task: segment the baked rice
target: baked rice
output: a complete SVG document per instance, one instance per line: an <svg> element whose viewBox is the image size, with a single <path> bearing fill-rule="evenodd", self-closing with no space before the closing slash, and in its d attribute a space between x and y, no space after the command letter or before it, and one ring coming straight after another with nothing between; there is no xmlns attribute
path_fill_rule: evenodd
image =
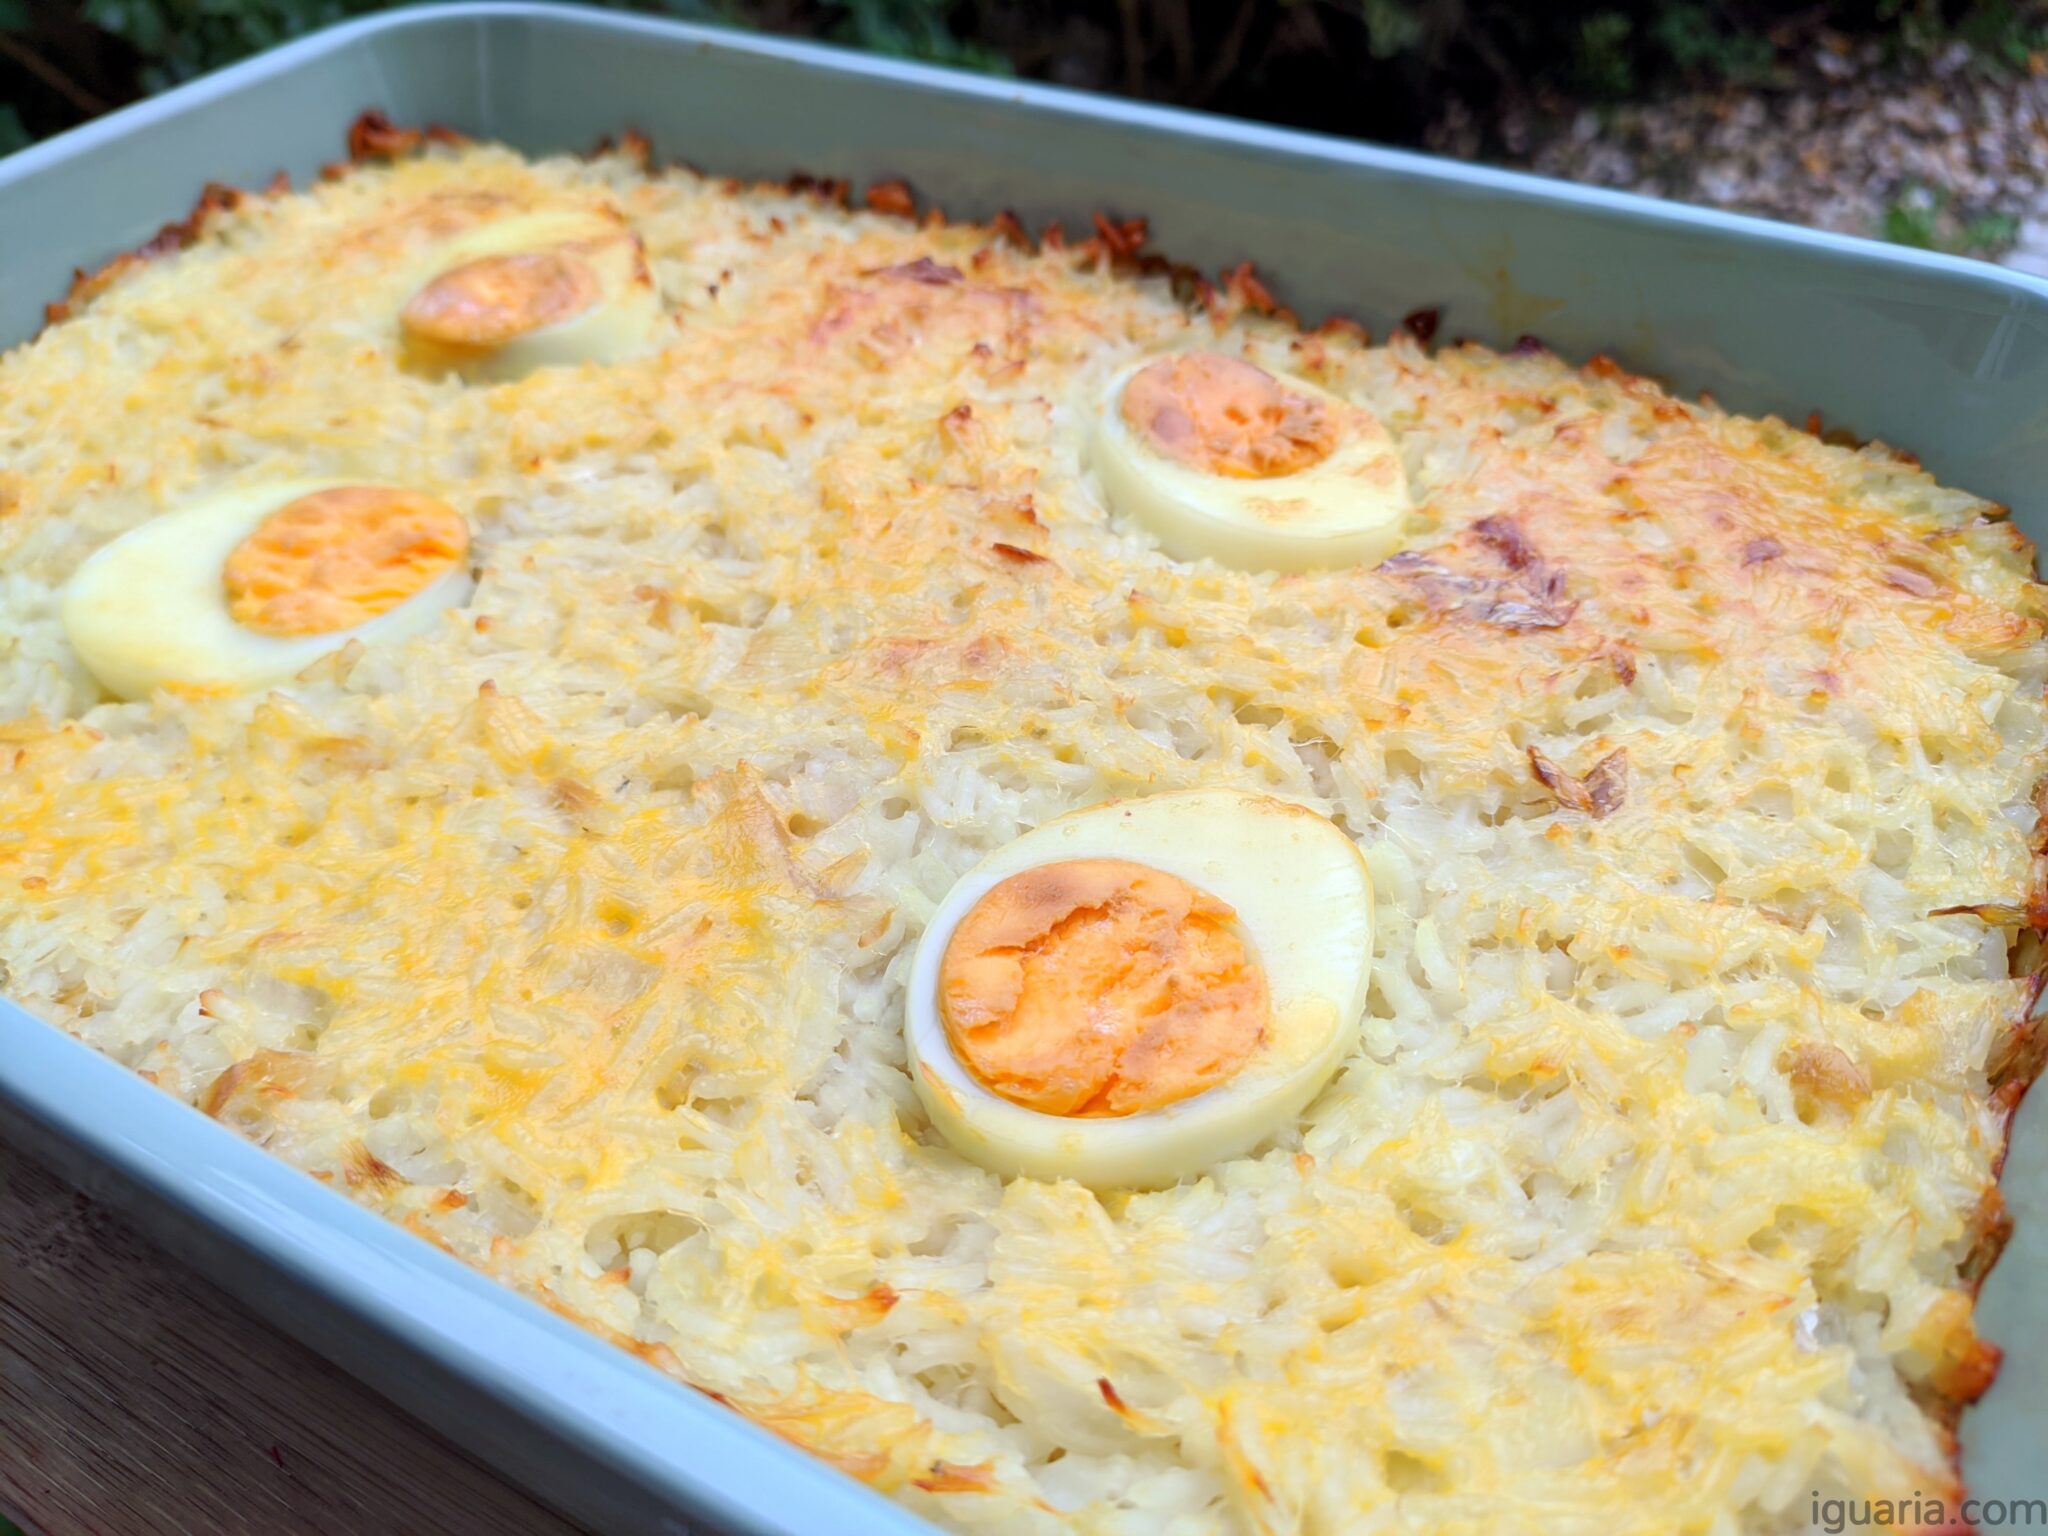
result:
<svg viewBox="0 0 2048 1536"><path fill-rule="evenodd" d="M953 1529L977 1532L1770 1532L1805 1529L1814 1497L1957 1499L1954 1419L1996 1370L1972 1303L2005 1228L1994 1177L2032 1050L2048 657L2031 549L1997 507L1936 484L1907 457L1680 400L1610 363L1297 326L1246 272L1214 289L1142 259L1139 227L1106 223L1085 243L918 217L899 186L849 212L835 188L739 186L620 152L544 160L369 127L364 162L300 192L214 196L194 223L90 280L0 373L0 979L19 1003L323 1180ZM903 979L922 921L981 855L1057 814L1107 797L1194 786L1251 788L1313 803L1363 846L1381 901L1363 1046L1292 1130L1195 1180L1142 1195L995 1178L933 1136L904 1072ZM86 555L136 524L214 490L316 475L422 485L469 513L482 575L474 600L418 642L347 650L269 694L106 703L66 645L56 596ZM1404 552L1378 567L1274 577L1170 560L1103 506L1080 451L1101 390L1138 356L1191 344L1240 354L1366 403L1396 434L1417 501ZM406 371L390 341L399 270L436 208L485 193L526 205L603 195L632 218L677 320L660 355L482 387Z"/></svg>

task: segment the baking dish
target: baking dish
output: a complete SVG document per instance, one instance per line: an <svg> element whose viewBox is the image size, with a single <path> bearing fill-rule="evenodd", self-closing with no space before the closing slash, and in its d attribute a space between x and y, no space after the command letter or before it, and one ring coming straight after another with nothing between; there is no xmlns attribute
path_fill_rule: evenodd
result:
<svg viewBox="0 0 2048 1536"><path fill-rule="evenodd" d="M257 183L281 167L300 177L337 153L340 127L367 105L405 121L437 120L532 151L583 147L629 124L651 133L659 152L740 174L902 175L957 214L1019 213L1083 223L1091 209L1148 214L1165 249L1210 268L1248 257L1264 263L1281 298L1309 314L1344 309L1380 329L1408 308L1441 305L1447 330L1502 341L1535 330L1570 357L1601 349L1745 410L1824 411L1827 420L1919 449L1942 477L2018 504L2023 522L2048 514L2037 489L2048 450L2048 289L1982 268L1359 148L755 40L541 8L496 7L413 13L326 34L28 153L0 168L0 225L9 235L1 335L25 335L71 266L93 266L187 207L204 178ZM685 1509L749 1530L913 1529L911 1520L254 1151L54 1033L12 1014L0 1020L0 1094L9 1122L77 1176L94 1171L267 1310L574 1514L604 1528L673 1528ZM2025 1459L1996 1451L2039 1441L2043 1420L2020 1401L2035 1375L2022 1355L1971 1430L1971 1472L1981 1495L2027 1496ZM2027 1208L2028 1129L2008 1181L2023 1233L1986 1302L1986 1327L2012 1344L2037 1331L2015 1307L2041 1228Z"/></svg>

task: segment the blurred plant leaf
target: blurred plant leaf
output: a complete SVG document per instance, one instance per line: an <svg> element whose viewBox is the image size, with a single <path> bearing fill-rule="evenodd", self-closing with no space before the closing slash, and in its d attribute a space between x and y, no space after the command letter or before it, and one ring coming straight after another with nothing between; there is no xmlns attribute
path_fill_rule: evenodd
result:
<svg viewBox="0 0 2048 1536"><path fill-rule="evenodd" d="M1650 40L1667 61L1684 74L1748 85L1768 84L1777 58L1777 47L1762 33L1728 28L1714 8L1697 0L1672 0L1658 7L1649 29Z"/></svg>
<svg viewBox="0 0 2048 1536"><path fill-rule="evenodd" d="M1573 59L1574 72L1580 87L1593 96L1612 100L1628 96L1636 84L1637 74L1631 44L1635 28L1633 19L1624 12L1611 10L1594 12L1581 21Z"/></svg>
<svg viewBox="0 0 2048 1536"><path fill-rule="evenodd" d="M841 18L831 31L835 39L878 53L1002 74L1012 73L1008 61L1002 54L961 37L952 29L949 0L826 0L827 7Z"/></svg>
<svg viewBox="0 0 2048 1536"><path fill-rule="evenodd" d="M1423 42L1425 30L1421 7L1412 0L1362 0L1361 12L1369 50L1373 57L1384 60L1417 50Z"/></svg>

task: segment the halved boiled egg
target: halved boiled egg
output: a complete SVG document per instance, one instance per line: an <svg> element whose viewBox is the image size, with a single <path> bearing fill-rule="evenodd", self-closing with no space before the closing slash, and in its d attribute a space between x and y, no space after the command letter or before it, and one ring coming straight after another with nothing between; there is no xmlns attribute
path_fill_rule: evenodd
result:
<svg viewBox="0 0 2048 1536"><path fill-rule="evenodd" d="M62 595L61 619L78 657L105 688L123 699L142 699L161 686L238 692L286 679L353 639L367 643L406 638L431 626L442 611L465 602L472 591L467 524L455 509L437 498L398 486L318 480L266 485L212 497L137 526L90 556Z"/></svg>
<svg viewBox="0 0 2048 1536"><path fill-rule="evenodd" d="M1324 1085L1354 1044L1367 993L1372 947L1372 885L1363 857L1347 835L1312 809L1267 796L1226 791L1185 791L1101 804L1054 820L999 849L953 886L925 931L912 964L906 1022L912 1080L936 1128L961 1155L1006 1176L1075 1180L1099 1188L1161 1186L1248 1151L1294 1119Z"/></svg>
<svg viewBox="0 0 2048 1536"><path fill-rule="evenodd" d="M486 223L437 246L432 270L402 308L398 321L408 360L420 367L452 370L479 381L506 381L543 367L620 361L651 349L661 315L661 300L641 242L622 218L599 209L515 213Z"/></svg>
<svg viewBox="0 0 2048 1536"><path fill-rule="evenodd" d="M1297 378L1277 376L1241 358L1198 350L1156 358L1121 373L1099 407L1089 455L1110 507L1149 528L1169 555L1182 559L1209 557L1239 569L1292 571L1379 561L1396 549L1411 502L1405 471L1391 435L1373 412Z"/></svg>

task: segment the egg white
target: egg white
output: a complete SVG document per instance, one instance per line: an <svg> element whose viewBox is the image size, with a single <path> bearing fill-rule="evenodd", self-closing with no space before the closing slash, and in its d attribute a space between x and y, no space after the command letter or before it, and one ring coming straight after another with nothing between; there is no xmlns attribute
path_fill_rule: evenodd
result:
<svg viewBox="0 0 2048 1536"><path fill-rule="evenodd" d="M492 348L454 347L400 330L404 351L415 366L452 371L476 382L510 382L540 368L621 362L655 349L663 311L661 298L639 239L621 219L599 211L569 209L514 214L491 221L436 245L430 257L409 273L412 281L399 306L440 275L478 259L571 246L596 271L600 297L588 308L557 323L529 331Z"/></svg>
<svg viewBox="0 0 2048 1536"><path fill-rule="evenodd" d="M1160 453L1125 421L1121 405L1131 377L1158 359L1148 356L1120 373L1097 406L1088 463L1098 477L1109 509L1148 528L1168 555L1184 560L1207 558L1243 570L1297 571L1378 562L1399 548L1413 499L1396 445L1382 422L1371 411L1294 376L1274 375L1283 388L1320 400L1335 413L1342 432L1330 456L1296 473L1262 478L1239 478L1202 472Z"/></svg>
<svg viewBox="0 0 2048 1536"><path fill-rule="evenodd" d="M361 480L326 479L272 483L210 497L133 528L88 557L61 596L61 621L80 660L107 691L124 700L142 699L167 685L242 691L283 681L352 640L367 644L402 640L430 628L443 611L466 602L475 584L466 560L388 612L346 629L297 637L266 636L236 623L227 606L224 567L231 554L268 516L305 495Z"/></svg>
<svg viewBox="0 0 2048 1536"><path fill-rule="evenodd" d="M1248 1151L1294 1120L1354 1047L1369 983L1373 927L1372 884L1364 859L1349 837L1314 810L1276 798L1230 791L1185 791L1101 804L1056 819L997 850L956 883L939 906L918 944L909 981L906 1027L912 1081L935 1127L958 1153L1002 1175L1071 1180L1097 1188L1159 1188ZM980 1083L952 1051L939 1008L939 967L957 925L990 888L1025 870L1057 862L1096 858L1129 860L1177 876L1232 906L1250 955L1265 972L1273 1017L1265 1041L1235 1077L1158 1110L1121 1117L1067 1117L1036 1111L1002 1098Z"/></svg>

